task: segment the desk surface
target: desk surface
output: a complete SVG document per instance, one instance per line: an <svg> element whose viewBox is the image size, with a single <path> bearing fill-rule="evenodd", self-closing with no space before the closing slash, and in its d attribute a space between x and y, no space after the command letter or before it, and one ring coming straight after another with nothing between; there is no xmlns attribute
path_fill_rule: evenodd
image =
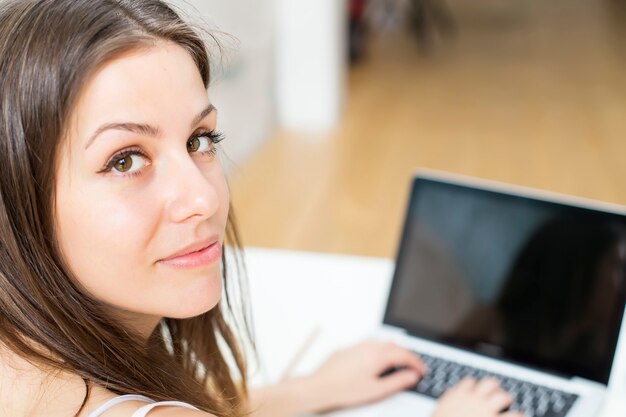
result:
<svg viewBox="0 0 626 417"><path fill-rule="evenodd" d="M253 325L256 338L258 354L261 362L251 377L252 386L276 382L286 373L293 375L305 374L314 371L332 351L364 339L373 334L381 324L393 269L393 261L384 259L252 248L246 248L246 258L249 275ZM621 347L615 373L623 377L612 383L607 402L599 417L626 416L626 349ZM299 357L296 364L292 363L295 356ZM303 353L301 349L304 345L308 346Z"/></svg>

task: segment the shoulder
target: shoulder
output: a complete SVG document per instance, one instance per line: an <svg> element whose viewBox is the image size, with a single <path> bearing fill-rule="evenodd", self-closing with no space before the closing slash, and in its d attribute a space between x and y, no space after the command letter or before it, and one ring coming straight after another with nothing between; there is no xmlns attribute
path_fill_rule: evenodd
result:
<svg viewBox="0 0 626 417"><path fill-rule="evenodd" d="M84 398L85 388L83 379L69 372L50 369L33 363L12 352L0 342L0 415L21 415L25 413L29 415L63 416L68 414L68 410L78 410Z"/></svg>
<svg viewBox="0 0 626 417"><path fill-rule="evenodd" d="M144 417L216 417L206 412L178 406L160 405L148 411ZM116 404L100 415L100 417L133 417L138 414L144 416L136 411L153 404L142 400L129 399ZM95 386L85 408L79 417L88 417L96 408L119 396L101 387Z"/></svg>

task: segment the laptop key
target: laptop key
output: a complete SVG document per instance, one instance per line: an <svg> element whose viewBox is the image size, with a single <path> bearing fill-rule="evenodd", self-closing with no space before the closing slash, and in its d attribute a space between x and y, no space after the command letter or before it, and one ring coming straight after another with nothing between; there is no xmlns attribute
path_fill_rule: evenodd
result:
<svg viewBox="0 0 626 417"><path fill-rule="evenodd" d="M461 378L470 377L480 380L486 377L493 377L499 380L502 388L508 391L513 398L513 403L509 409L513 411L524 411L527 416L546 417L564 417L576 401L578 396L502 375L497 374L428 355L420 354L421 358L429 369L429 373L424 376L412 390L426 396L435 399L439 398L447 389L455 385Z"/></svg>

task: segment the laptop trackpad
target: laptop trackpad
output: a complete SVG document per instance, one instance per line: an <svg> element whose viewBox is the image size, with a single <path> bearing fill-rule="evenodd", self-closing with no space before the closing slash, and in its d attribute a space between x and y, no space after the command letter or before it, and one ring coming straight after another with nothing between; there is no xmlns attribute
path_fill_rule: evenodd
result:
<svg viewBox="0 0 626 417"><path fill-rule="evenodd" d="M375 404L342 411L329 414L329 416L336 417L403 417L430 416L436 404L434 400L418 394L407 392L402 392Z"/></svg>

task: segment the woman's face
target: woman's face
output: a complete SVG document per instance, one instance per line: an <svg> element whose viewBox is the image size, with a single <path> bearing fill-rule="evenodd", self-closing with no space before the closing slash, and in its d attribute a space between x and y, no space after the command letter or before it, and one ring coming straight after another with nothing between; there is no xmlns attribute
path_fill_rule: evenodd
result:
<svg viewBox="0 0 626 417"><path fill-rule="evenodd" d="M154 47L135 50L106 63L84 86L71 119L68 135L60 150L56 189L56 227L60 247L74 275L91 295L107 304L143 331L150 332L161 317L185 318L203 313L218 304L222 289L220 266L221 249L228 213L229 194L213 142L218 140L216 129L216 111L210 103L199 72L191 57L184 49L172 43L158 42Z"/></svg>

